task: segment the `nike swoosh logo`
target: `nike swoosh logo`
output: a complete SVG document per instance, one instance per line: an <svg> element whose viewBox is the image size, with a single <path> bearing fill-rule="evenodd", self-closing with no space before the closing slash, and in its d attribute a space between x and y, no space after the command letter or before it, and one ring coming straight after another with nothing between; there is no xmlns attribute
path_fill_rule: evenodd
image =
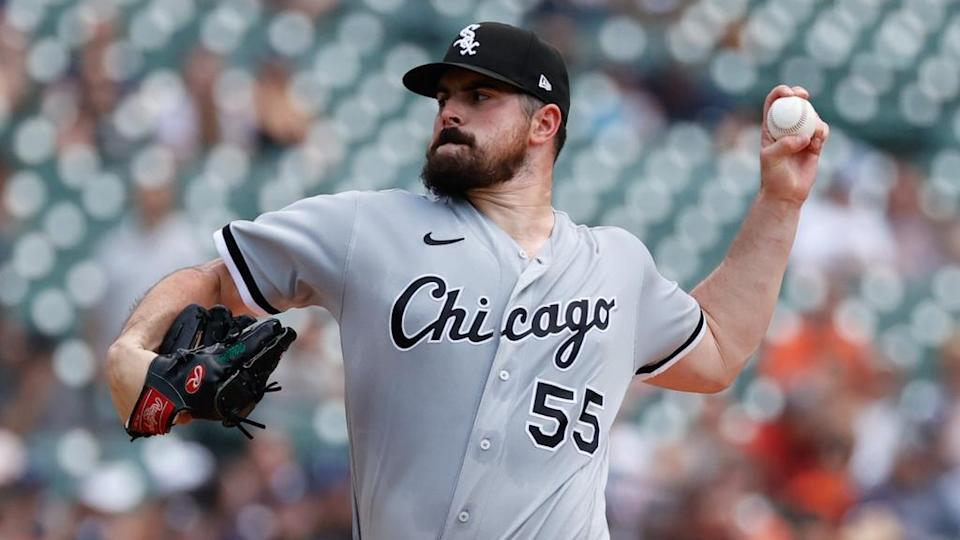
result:
<svg viewBox="0 0 960 540"><path fill-rule="evenodd" d="M425 244L435 246L452 244L461 241L465 239L464 237L455 238L451 239L436 239L432 238L432 232L429 232L424 235L423 240Z"/></svg>

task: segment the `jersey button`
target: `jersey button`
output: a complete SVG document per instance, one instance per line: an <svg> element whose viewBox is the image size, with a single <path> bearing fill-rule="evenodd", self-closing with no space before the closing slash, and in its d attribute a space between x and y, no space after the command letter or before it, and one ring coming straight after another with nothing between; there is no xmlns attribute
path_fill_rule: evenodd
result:
<svg viewBox="0 0 960 540"><path fill-rule="evenodd" d="M469 521L470 517L470 516L469 512L465 511L461 511L458 515L458 521L461 523L465 523Z"/></svg>
<svg viewBox="0 0 960 540"><path fill-rule="evenodd" d="M510 378L510 373L506 370L501 370L498 375L500 380L502 381L506 381Z"/></svg>
<svg viewBox="0 0 960 540"><path fill-rule="evenodd" d="M527 257L527 255L525 251L521 249L521 250L518 251L518 254L521 258L526 259Z"/></svg>
<svg viewBox="0 0 960 540"><path fill-rule="evenodd" d="M490 449L491 445L491 444L490 440L485 438L480 441L479 445L481 449L481 450L486 451Z"/></svg>

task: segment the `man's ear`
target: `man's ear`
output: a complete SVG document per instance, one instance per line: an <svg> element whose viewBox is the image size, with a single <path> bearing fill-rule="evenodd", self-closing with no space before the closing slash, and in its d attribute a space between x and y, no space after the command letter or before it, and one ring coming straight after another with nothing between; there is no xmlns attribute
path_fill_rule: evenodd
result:
<svg viewBox="0 0 960 540"><path fill-rule="evenodd" d="M530 129L530 142L533 144L542 144L551 140L559 130L562 122L562 112L556 104L548 104L540 108L532 117Z"/></svg>

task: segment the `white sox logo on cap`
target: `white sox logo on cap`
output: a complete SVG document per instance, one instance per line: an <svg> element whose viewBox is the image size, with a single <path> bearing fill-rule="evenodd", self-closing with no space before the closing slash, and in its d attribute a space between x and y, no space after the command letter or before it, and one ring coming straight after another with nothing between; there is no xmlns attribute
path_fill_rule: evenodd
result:
<svg viewBox="0 0 960 540"><path fill-rule="evenodd" d="M480 26L479 24L470 24L459 32L460 39L454 42L454 45L461 47L460 55L476 55L476 49L481 43L475 40L476 35L475 32Z"/></svg>

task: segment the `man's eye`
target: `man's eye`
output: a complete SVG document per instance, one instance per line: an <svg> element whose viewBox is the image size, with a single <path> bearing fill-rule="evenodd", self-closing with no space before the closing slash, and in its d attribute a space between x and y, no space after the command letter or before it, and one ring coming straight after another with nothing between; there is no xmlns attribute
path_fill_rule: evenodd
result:
<svg viewBox="0 0 960 540"><path fill-rule="evenodd" d="M477 91L474 95L474 100L477 101L483 101L487 100L491 96L478 92Z"/></svg>
<svg viewBox="0 0 960 540"><path fill-rule="evenodd" d="M446 102L446 98L437 98L438 108L442 109Z"/></svg>

